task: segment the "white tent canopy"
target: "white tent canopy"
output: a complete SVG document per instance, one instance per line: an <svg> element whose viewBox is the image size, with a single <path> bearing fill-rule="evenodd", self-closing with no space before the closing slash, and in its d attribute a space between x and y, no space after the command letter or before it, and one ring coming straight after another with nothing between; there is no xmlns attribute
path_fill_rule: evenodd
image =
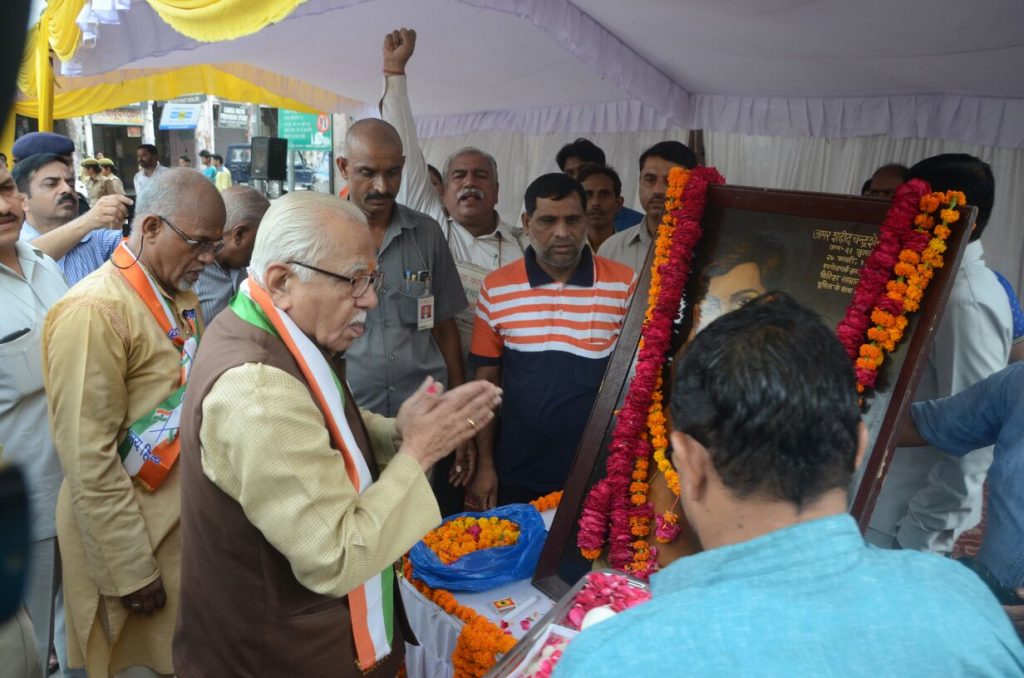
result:
<svg viewBox="0 0 1024 678"><path fill-rule="evenodd" d="M248 37L206 45L178 34L144 2L134 0L117 25L101 25L96 48L78 51L84 76L119 69L231 62L248 63L366 103L369 111L380 94L380 43L384 33L402 24L416 29L421 38L410 88L424 138L487 131L511 131L529 134L626 132L677 127L759 135L841 137L874 135L950 139L991 146L1024 148L1024 5L1014 0L951 1L947 0L819 0L628 0L307 0L282 21Z"/></svg>
<svg viewBox="0 0 1024 678"><path fill-rule="evenodd" d="M294 87L293 98L305 83L339 96L318 99L357 118L375 114L381 90L381 42L387 32L399 26L415 28L420 39L409 72L409 91L426 157L439 166L450 151L471 143L488 150L497 157L502 179L498 210L507 221L517 220L524 188L539 173L555 170L554 155L560 146L583 134L601 145L622 176L627 204L635 205L638 154L651 143L666 138L685 140L689 129L704 129L708 164L717 166L732 184L853 194L876 167L889 162L911 163L938 152L969 152L992 164L997 180L996 205L985 238L987 261L1021 288L1024 278L1024 7L1020 0L816 0L307 0L281 21L247 37L220 43L201 43L175 32L144 0L133 0L116 25L99 25L95 47L78 49L75 65L83 75L116 76L117 70L225 63L233 73L252 67Z"/></svg>

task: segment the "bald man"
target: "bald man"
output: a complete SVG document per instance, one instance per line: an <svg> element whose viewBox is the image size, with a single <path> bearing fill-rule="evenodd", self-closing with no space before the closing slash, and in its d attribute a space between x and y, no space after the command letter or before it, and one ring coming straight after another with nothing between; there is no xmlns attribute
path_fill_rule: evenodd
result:
<svg viewBox="0 0 1024 678"><path fill-rule="evenodd" d="M401 139L390 123L368 118L351 125L345 140L344 154L337 160L338 168L348 183L350 200L367 218L380 269L386 274L377 307L368 312L365 339L353 345L346 353L349 383L360 405L383 416L395 417L402 402L414 393L427 375L451 388L464 382L461 348L455 316L468 305L453 259L438 223L432 218L396 202L405 161ZM457 460L465 483L471 470L468 462Z"/></svg>
<svg viewBox="0 0 1024 678"><path fill-rule="evenodd" d="M245 280L259 225L270 204L266 197L251 187L239 185L227 188L221 194L225 204L226 216L223 233L224 247L215 257L214 262L207 266L200 275L194 288L199 299L205 324L209 325L217 314L223 310L237 291L242 281Z"/></svg>
<svg viewBox="0 0 1024 678"><path fill-rule="evenodd" d="M54 442L64 474L55 512L62 560L69 666L85 668L90 676L114 676L129 668L137 675L172 675L171 642L177 610L180 557L180 475L177 463L177 425L184 384L202 325L196 296L190 289L223 244L224 204L215 186L193 170L174 168L155 175L138 200L132 234L101 267L83 279L49 310L43 332L43 375Z"/></svg>

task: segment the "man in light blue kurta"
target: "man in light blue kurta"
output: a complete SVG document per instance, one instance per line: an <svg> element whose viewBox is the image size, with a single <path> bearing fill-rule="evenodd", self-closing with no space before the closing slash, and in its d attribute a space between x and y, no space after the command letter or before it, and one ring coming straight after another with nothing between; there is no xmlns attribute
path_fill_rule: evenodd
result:
<svg viewBox="0 0 1024 678"><path fill-rule="evenodd" d="M851 364L832 332L817 317L784 295L768 294L713 322L693 340L683 355L672 395L672 459L681 479L681 505L706 550L673 563L652 577L652 600L586 630L571 642L555 671L556 676L618 677L719 676L1024 676L1024 649L1003 611L985 585L966 567L932 554L880 550L866 545L853 519L845 512L849 479L867 444L866 428L860 423Z"/></svg>

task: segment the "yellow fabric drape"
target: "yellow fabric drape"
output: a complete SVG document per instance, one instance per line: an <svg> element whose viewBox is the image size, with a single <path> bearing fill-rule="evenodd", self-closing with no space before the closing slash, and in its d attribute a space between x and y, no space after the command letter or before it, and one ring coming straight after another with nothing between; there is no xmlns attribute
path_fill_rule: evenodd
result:
<svg viewBox="0 0 1024 678"><path fill-rule="evenodd" d="M149 4L166 23L183 35L202 42L214 42L234 39L255 33L272 23L282 20L306 0L148 0Z"/></svg>
<svg viewBox="0 0 1024 678"><path fill-rule="evenodd" d="M37 40L35 45L34 64L35 79L37 84L37 111L38 127L39 131L53 131L53 76L48 43L44 40ZM43 18L44 23L47 16L44 11Z"/></svg>
<svg viewBox="0 0 1024 678"><path fill-rule="evenodd" d="M81 32L75 21L87 0L50 0L38 23L30 28L26 36L25 51L18 77L18 89L28 96L36 96L37 66L37 55L42 48L41 39L61 61L67 61L72 58L78 47L81 40Z"/></svg>
<svg viewBox="0 0 1024 678"><path fill-rule="evenodd" d="M168 100L188 94L202 93L230 100L256 102L269 106L311 113L320 111L297 100L284 96L212 66L202 65L149 73L145 76L93 85L82 89L59 91L53 98L53 117L60 119L78 117L141 101L156 100ZM40 112L38 100L15 101L14 111L21 115L36 118Z"/></svg>
<svg viewBox="0 0 1024 678"><path fill-rule="evenodd" d="M49 44L58 58L64 61L69 60L78 48L81 40L81 31L75 22L79 14L86 3L86 0L49 0L45 13L48 17L46 28Z"/></svg>

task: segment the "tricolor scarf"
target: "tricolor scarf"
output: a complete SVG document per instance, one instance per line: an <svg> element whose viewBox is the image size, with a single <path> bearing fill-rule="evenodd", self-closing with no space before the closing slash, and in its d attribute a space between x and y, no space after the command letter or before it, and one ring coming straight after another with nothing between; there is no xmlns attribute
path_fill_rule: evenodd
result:
<svg viewBox="0 0 1024 678"><path fill-rule="evenodd" d="M148 309L166 336L181 353L180 385L152 410L129 426L125 438L118 444L118 452L127 474L151 493L162 485L180 455L180 440L178 433L182 400L187 380L198 345L198 332L195 309L187 309L183 313L193 335L186 340L178 328L176 319L157 284L123 241L114 251L111 258L118 271Z"/></svg>
<svg viewBox="0 0 1024 678"><path fill-rule="evenodd" d="M344 391L336 374L321 351L295 324L288 315L276 307L261 285L245 280L229 306L240 318L280 339L286 346L300 368L326 421L332 443L342 454L348 477L360 495L374 483L370 470L349 426L343 410ZM386 567L383 571L347 594L355 645L360 669L367 671L390 653L393 634L393 611L394 575L392 567Z"/></svg>

